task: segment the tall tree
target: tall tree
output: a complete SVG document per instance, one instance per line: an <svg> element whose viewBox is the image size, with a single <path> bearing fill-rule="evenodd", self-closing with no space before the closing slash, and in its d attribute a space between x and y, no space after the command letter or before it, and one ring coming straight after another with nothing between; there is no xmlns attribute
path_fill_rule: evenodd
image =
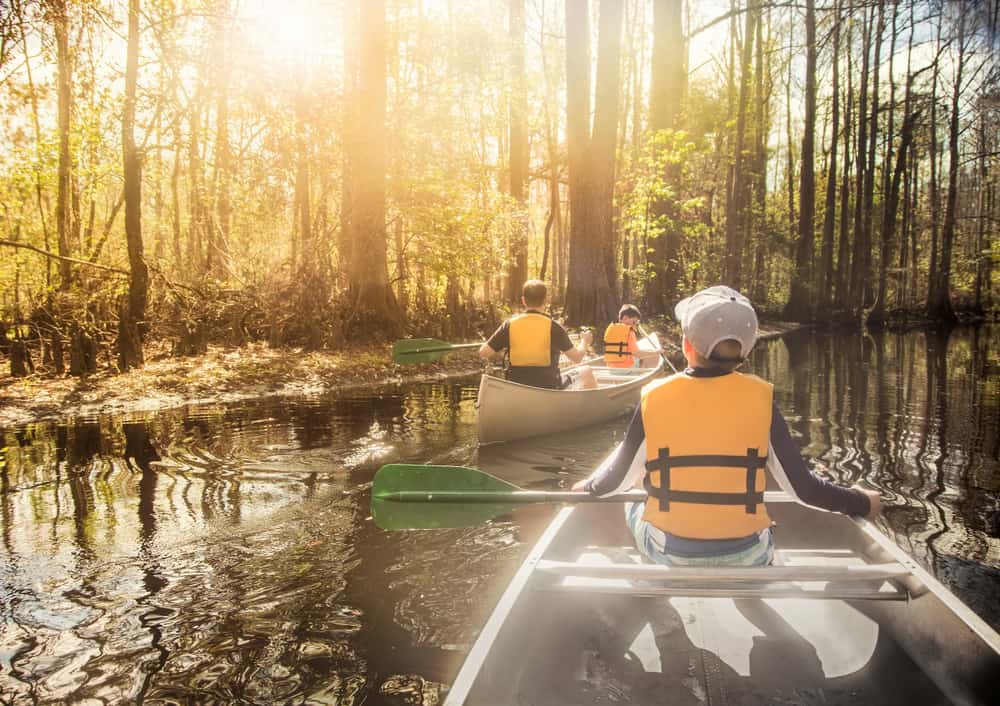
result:
<svg viewBox="0 0 1000 706"><path fill-rule="evenodd" d="M601 0L598 38L597 99L592 137L590 127L590 98L589 3L585 0L568 0L566 8L567 100L567 147L570 189L570 250L566 299L566 317L572 323L610 321L616 309L613 279L608 276L614 268L612 232L612 204L618 108L619 70L622 18L622 0Z"/></svg>
<svg viewBox="0 0 1000 706"><path fill-rule="evenodd" d="M218 263L227 266L232 214L231 187L232 183L233 159L229 136L229 89L231 68L228 47L228 38L232 32L231 23L227 20L229 11L229 0L221 0L217 8L215 46L216 110L215 172L215 211L214 226L209 234L206 256L206 272L212 272Z"/></svg>
<svg viewBox="0 0 1000 706"><path fill-rule="evenodd" d="M873 30L875 7L870 13L864 10L862 41L862 64L860 76L859 103L857 110L857 134L855 158L856 167L855 180L855 198L853 220L853 237L849 285L846 291L849 308L859 310L863 305L863 293L868 275L867 265L869 244L865 239L864 223L866 168L868 131L865 125L865 118L868 113L868 98L869 64Z"/></svg>
<svg viewBox="0 0 1000 706"><path fill-rule="evenodd" d="M952 251L956 228L959 178L960 146L960 118L959 114L963 75L968 56L967 15L960 9L957 13L958 33L957 40L958 52L955 65L955 75L951 101L951 111L949 123L949 156L948 187L944 219L942 226L940 258L935 278L935 285L927 303L927 313L933 319L948 322L956 319L950 296L952 260Z"/></svg>
<svg viewBox="0 0 1000 706"><path fill-rule="evenodd" d="M526 195L527 176L529 165L528 131L527 127L528 109L525 63L525 0L509 0L510 79L511 93L509 104L509 194L522 211L517 222L517 227L510 244L507 284L507 300L513 304L519 301L522 285L527 278L528 260L528 225Z"/></svg>
<svg viewBox="0 0 1000 706"><path fill-rule="evenodd" d="M725 279L732 287L741 288L744 223L749 189L746 182L746 167L745 142L747 115L750 91L752 53L755 22L759 13L758 0L748 0L745 16L745 26L741 48L740 82L733 152L732 186L727 198Z"/></svg>
<svg viewBox="0 0 1000 706"><path fill-rule="evenodd" d="M353 132L354 139L344 145L353 169L348 176L351 185L344 193L344 209L347 213L349 231L344 235L350 241L350 258L348 270L349 321L353 326L364 322L365 329L386 337L393 337L402 332L403 316L388 280L386 224L385 219L386 176L385 132L386 110L386 31L385 0L360 0L359 31L359 61L355 108L358 121Z"/></svg>
<svg viewBox="0 0 1000 706"><path fill-rule="evenodd" d="M72 229L72 205L71 184L72 156L70 150L70 137L72 114L72 62L69 46L69 22L66 0L52 0L52 18L55 32L57 55L57 103L59 146L58 175L56 218L57 222L58 253L64 258L70 255L69 235ZM70 287L72 274L69 260L62 259L59 264L60 276L60 289L66 290Z"/></svg>
<svg viewBox="0 0 1000 706"><path fill-rule="evenodd" d="M932 66L932 80L929 119L929 177L928 186L930 201L930 209L931 239L928 265L927 298L925 302L925 308L929 309L928 305L931 300L937 300L936 287L938 283L938 250L940 235L941 215L939 172L940 160L938 129L938 104L937 91L939 83L942 49L943 10L938 9L936 37L936 54Z"/></svg>
<svg viewBox="0 0 1000 706"><path fill-rule="evenodd" d="M791 283L791 294L784 310L785 318L795 321L805 321L812 315L813 293L811 288L814 250L815 190L814 165L814 150L816 107L816 21L814 0L806 0L806 41L805 116L802 140L800 179L800 205L798 235L796 248L795 271Z"/></svg>
<svg viewBox="0 0 1000 706"><path fill-rule="evenodd" d="M598 39L598 52L593 129L590 149L595 215L595 240L601 244L606 278L613 298L605 319L617 312L615 289L617 280L615 227L613 207L617 157L616 153L621 85L621 54L624 0L601 0Z"/></svg>
<svg viewBox="0 0 1000 706"><path fill-rule="evenodd" d="M820 266L819 270L816 303L817 312L827 314L833 299L834 265L834 234L836 219L836 201L837 179L838 144L840 130L839 115L839 59L841 40L841 23L840 4L838 0L834 10L833 25L832 74L832 98L831 137L824 212Z"/></svg>
<svg viewBox="0 0 1000 706"><path fill-rule="evenodd" d="M903 106L903 122L901 127L898 150L895 155L895 163L890 170L892 159L891 139L885 162L885 171L886 175L883 200L878 294L872 311L867 319L871 322L884 320L888 307L888 271L894 255L892 250L896 243L896 232L901 186L914 136L914 129L919 113L913 110L912 86L916 76L911 73L912 36L913 32L911 26L907 63L907 74ZM896 11L894 7L893 24L893 54L895 45L896 31ZM900 252L906 252L906 231L904 226ZM903 270L901 264L899 284L901 289L904 283ZM894 107L894 97L889 104ZM894 96L894 84L892 90Z"/></svg>
<svg viewBox="0 0 1000 706"><path fill-rule="evenodd" d="M686 43L683 33L683 0L655 0L652 57L652 68L650 76L650 107L649 128L651 132L677 129L687 78ZM653 267L645 283L645 307L651 315L657 315L668 311L670 302L675 298L681 273L679 258L681 236L680 225L676 220L677 214L671 199L659 195L650 206L651 217L658 223L666 222L648 243L648 258ZM663 179L669 187L676 187L680 174L679 166L670 161Z"/></svg>
<svg viewBox="0 0 1000 706"><path fill-rule="evenodd" d="M881 62L881 53L885 23L885 0L879 0L877 27L875 33L874 57L871 75L872 85L867 162L864 181L863 237L864 245L861 254L863 261L860 269L864 274L861 280L861 287L856 294L859 298L857 302L859 310L872 305L873 295L871 269L873 236L875 168L878 145L879 117L881 109L879 97Z"/></svg>
<svg viewBox="0 0 1000 706"><path fill-rule="evenodd" d="M765 51L764 32L765 19L763 14L756 23L754 107L754 154L751 164L753 204L748 221L748 232L752 232L755 224L765 224L767 197L767 147L771 125L769 110L773 79L771 73L771 51ZM769 239L765 237L766 227L759 227L754 245L754 265L750 291L752 300L764 302L767 298L773 267L769 267L765 261L769 246ZM767 10L767 21L770 35L770 9Z"/></svg>
<svg viewBox="0 0 1000 706"><path fill-rule="evenodd" d="M852 143L851 135L853 95L853 63L851 50L852 40L852 24L847 22L847 52L846 95L843 126L844 135L843 139L844 151L840 189L840 221L837 251L836 285L834 289L834 309L842 311L848 307L848 288L850 272L849 260L851 250L849 246L850 194L850 170L852 161L850 152Z"/></svg>
<svg viewBox="0 0 1000 706"><path fill-rule="evenodd" d="M127 54L125 80L125 99L123 108L122 127L123 168L125 199L125 227L130 269L129 289L126 303L120 316L118 352L120 369L125 370L143 366L143 341L147 327L145 319L148 294L149 275L143 252L141 206L141 158L134 139L135 108L138 68L140 0L129 0Z"/></svg>

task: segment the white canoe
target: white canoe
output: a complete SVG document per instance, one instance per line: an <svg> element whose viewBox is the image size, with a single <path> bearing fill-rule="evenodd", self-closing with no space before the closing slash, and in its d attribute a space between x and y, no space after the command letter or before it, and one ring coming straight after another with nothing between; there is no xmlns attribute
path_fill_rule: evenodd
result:
<svg viewBox="0 0 1000 706"><path fill-rule="evenodd" d="M766 568L677 568L641 563L625 527L622 504L586 504L562 509L529 554L506 590L472 648L444 702L446 706L629 704L994 704L1000 689L1000 636L870 523L802 506L783 493L767 493L765 500L776 525L777 564Z"/></svg>
<svg viewBox="0 0 1000 706"><path fill-rule="evenodd" d="M610 368L603 365L603 359L599 358L574 367L591 366L599 386L594 389L579 389L557 390L531 387L486 374L482 376L477 403L479 444L488 444L515 440L559 432L607 421L631 412L639 401L641 388L661 372L663 363L659 358L654 368ZM644 338L639 344L643 349L654 350L659 345L653 337L652 344Z"/></svg>

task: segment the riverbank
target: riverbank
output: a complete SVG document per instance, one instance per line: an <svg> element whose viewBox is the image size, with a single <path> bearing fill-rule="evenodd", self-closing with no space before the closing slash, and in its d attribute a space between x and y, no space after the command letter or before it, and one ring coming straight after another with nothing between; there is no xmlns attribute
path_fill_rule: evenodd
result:
<svg viewBox="0 0 1000 706"><path fill-rule="evenodd" d="M194 404L228 403L248 399L318 395L356 387L438 380L481 373L483 366L474 349L454 351L435 363L401 367L392 363L391 346L385 345L331 352L305 352L299 349L274 349L260 342L237 348L210 347L205 354L194 357L174 357L151 346L146 367L121 374L103 370L86 378L29 376L25 378L12 378L6 360L0 378L0 427L20 426L38 421L116 413L148 412ZM776 337L798 327L777 321L762 324L761 339ZM678 340L679 332L669 327L657 329L664 341ZM666 347L678 367L683 360L675 348Z"/></svg>

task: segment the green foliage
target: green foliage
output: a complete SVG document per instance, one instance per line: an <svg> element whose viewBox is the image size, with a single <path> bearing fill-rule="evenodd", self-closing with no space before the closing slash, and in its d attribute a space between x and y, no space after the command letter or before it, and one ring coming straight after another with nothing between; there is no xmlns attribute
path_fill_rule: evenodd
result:
<svg viewBox="0 0 1000 706"><path fill-rule="evenodd" d="M663 130L649 135L638 158L623 179L629 187L620 194L620 228L644 244L648 255L650 240L662 238L668 233L679 233L682 246L680 261L686 286L697 280L704 266L703 256L710 248L711 231L707 209L708 201L703 184L695 176L700 165L708 160L710 151L706 140L696 140L686 131ZM636 282L643 282L658 275L658 268L644 259L629 271Z"/></svg>

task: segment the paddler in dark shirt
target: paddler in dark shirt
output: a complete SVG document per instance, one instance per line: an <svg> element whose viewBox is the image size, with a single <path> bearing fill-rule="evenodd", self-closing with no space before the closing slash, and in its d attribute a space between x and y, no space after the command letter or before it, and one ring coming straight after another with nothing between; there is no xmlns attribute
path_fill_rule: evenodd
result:
<svg viewBox="0 0 1000 706"><path fill-rule="evenodd" d="M509 381L540 388L564 389L570 386L586 388L596 387L596 381L589 366L580 366L563 375L559 368L559 355L564 354L572 363L581 363L593 338L591 331L583 331L579 347L574 347L565 329L544 312L547 296L546 284L539 280L529 280L523 285L521 301L524 311L504 322L480 349L480 357L487 359L501 351L506 350L509 363L506 376Z"/></svg>

